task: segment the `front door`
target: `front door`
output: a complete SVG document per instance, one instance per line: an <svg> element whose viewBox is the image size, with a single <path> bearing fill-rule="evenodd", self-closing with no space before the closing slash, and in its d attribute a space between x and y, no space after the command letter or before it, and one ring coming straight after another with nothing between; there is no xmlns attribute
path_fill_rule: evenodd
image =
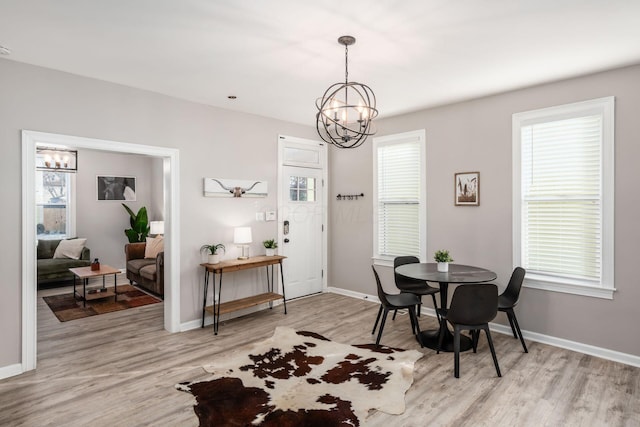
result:
<svg viewBox="0 0 640 427"><path fill-rule="evenodd" d="M288 257L284 262L284 280L287 299L299 297L322 292L324 284L325 246L326 245L324 220L326 210L324 180L324 157L326 146L310 141L306 144L296 139L297 142L281 137L282 163L279 182L280 205L279 226L280 254ZM317 164L301 160L300 156L306 149L316 153L311 157L318 160ZM295 154L292 159L286 152Z"/></svg>

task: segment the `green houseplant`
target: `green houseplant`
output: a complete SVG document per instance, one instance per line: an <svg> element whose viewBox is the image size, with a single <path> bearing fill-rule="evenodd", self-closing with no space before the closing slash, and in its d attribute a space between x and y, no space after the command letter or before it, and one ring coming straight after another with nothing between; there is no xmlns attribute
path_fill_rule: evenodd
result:
<svg viewBox="0 0 640 427"><path fill-rule="evenodd" d="M225 247L221 242L216 244L207 244L203 245L200 249L201 252L207 252L208 256L208 260L207 263L212 264L216 264L220 262L220 256L218 253L219 250L226 251Z"/></svg>
<svg viewBox="0 0 640 427"><path fill-rule="evenodd" d="M275 250L278 246L276 241L274 240L276 239L268 239L263 241L263 244L266 249L266 254L267 256L271 256L275 255Z"/></svg>
<svg viewBox="0 0 640 427"><path fill-rule="evenodd" d="M448 263L455 261L451 257L448 250L437 250L434 255L434 259L437 263L437 270L440 272L448 272Z"/></svg>
<svg viewBox="0 0 640 427"><path fill-rule="evenodd" d="M123 206L130 216L130 224L131 228L124 230L125 235L128 237L129 243L145 242L150 230L146 207L141 207L135 214L126 204L122 203Z"/></svg>

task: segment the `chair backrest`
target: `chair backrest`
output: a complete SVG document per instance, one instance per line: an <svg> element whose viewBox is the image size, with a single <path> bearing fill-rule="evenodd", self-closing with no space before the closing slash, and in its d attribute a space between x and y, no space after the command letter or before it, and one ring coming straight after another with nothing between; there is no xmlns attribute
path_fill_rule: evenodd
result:
<svg viewBox="0 0 640 427"><path fill-rule="evenodd" d="M418 258L414 256L400 256L395 258L394 259L394 276L396 287L401 290L405 289L407 285L408 286L414 286L417 284L424 284L425 282L421 280L409 278L401 275L395 272L395 268L402 265L416 263L420 262Z"/></svg>
<svg viewBox="0 0 640 427"><path fill-rule="evenodd" d="M387 306L391 305L390 304L387 299L386 296L387 295L384 291L378 274L374 266L372 264L372 269L376 280L378 297L382 305Z"/></svg>
<svg viewBox="0 0 640 427"><path fill-rule="evenodd" d="M497 315L498 297L498 287L494 284L471 284L467 285L460 285L455 289L450 306L446 316L451 323L469 325L477 325L487 323L494 319Z"/></svg>
<svg viewBox="0 0 640 427"><path fill-rule="evenodd" d="M526 272L522 267L516 267L513 272L507 287L501 296L511 303L512 306L515 306L518 302L521 289Z"/></svg>

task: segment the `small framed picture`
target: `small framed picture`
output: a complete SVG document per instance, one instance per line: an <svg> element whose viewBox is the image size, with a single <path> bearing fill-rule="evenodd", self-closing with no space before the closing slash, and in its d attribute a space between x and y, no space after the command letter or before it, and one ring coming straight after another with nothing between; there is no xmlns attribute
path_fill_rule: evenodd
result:
<svg viewBox="0 0 640 427"><path fill-rule="evenodd" d="M479 172L464 172L462 173L455 173L454 183L455 181L455 206L479 206Z"/></svg>
<svg viewBox="0 0 640 427"><path fill-rule="evenodd" d="M136 177L108 176L96 176L97 196L97 200L101 201L112 200L136 201Z"/></svg>

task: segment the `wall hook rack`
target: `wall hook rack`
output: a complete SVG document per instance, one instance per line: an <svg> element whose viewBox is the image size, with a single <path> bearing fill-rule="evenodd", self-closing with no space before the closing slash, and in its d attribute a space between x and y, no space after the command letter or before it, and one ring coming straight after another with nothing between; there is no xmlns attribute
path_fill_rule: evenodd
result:
<svg viewBox="0 0 640 427"><path fill-rule="evenodd" d="M344 195L339 194L335 197L338 201L343 200L358 200L359 197L364 197L364 194L362 193L358 194L356 194Z"/></svg>

